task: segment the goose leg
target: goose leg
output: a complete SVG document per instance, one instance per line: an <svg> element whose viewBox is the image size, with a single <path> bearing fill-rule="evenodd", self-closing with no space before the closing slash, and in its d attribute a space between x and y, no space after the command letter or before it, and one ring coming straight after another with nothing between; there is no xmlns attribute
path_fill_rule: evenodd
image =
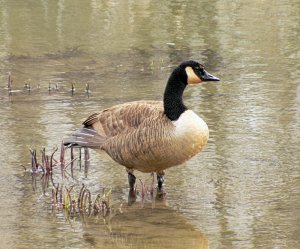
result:
<svg viewBox="0 0 300 249"><path fill-rule="evenodd" d="M163 171L159 172L157 172L157 179L158 187L158 191L162 191L163 189L164 178L165 172Z"/></svg>
<svg viewBox="0 0 300 249"><path fill-rule="evenodd" d="M128 179L130 191L134 190L134 186L136 181L136 178L133 173L134 170L132 169L128 169L128 168L126 169L128 174Z"/></svg>

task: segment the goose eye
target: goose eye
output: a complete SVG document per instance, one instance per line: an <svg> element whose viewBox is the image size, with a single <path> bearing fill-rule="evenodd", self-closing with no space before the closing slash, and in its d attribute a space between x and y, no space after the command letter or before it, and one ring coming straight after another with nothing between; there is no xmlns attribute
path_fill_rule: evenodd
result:
<svg viewBox="0 0 300 249"><path fill-rule="evenodd" d="M203 67L197 66L196 65L195 70L201 73L203 73L203 69L204 71Z"/></svg>

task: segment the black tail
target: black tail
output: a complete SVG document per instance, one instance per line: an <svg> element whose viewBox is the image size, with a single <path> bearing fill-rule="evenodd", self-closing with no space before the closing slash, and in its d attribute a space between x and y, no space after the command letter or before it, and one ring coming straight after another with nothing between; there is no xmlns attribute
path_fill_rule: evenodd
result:
<svg viewBox="0 0 300 249"><path fill-rule="evenodd" d="M64 145L70 147L77 147L75 146L92 148L98 149L96 148L101 149L102 146L105 142L106 138L98 134L93 128L92 128L85 127L81 128L73 134L68 138L64 140Z"/></svg>

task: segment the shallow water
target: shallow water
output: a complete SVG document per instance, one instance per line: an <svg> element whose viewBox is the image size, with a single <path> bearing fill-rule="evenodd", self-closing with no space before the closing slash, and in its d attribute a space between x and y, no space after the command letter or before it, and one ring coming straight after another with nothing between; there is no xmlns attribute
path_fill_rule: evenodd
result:
<svg viewBox="0 0 300 249"><path fill-rule="evenodd" d="M1 202L0 229L1 235L0 248L176 248L265 248L299 248L300 240L300 131L300 89L299 4L296 0L268 1L144 1L140 4L135 1L15 1L1 0L0 5L0 123L1 157L0 196ZM30 156L29 147L39 150L45 147L49 151L80 126L81 121L91 112L130 100L149 99L160 100L168 77L172 69L182 61L189 59L201 60L210 72L222 79L220 83L207 83L197 87L188 88L185 93L185 103L206 121L210 129L210 141L201 153L183 165L168 170L165 179L166 202L144 203L139 199L135 205L127 206L127 176L123 168L110 160L104 155L92 152L88 174L75 168L77 184L85 183L95 196L103 187L112 188L112 197L114 205L118 206L122 203L124 211L116 213L109 222L89 217L68 218L60 209L55 214L51 210L51 188L45 197L40 188L33 192L30 174L24 174L21 164L29 168ZM7 89L8 71L12 76L13 96L8 96ZM136 174L144 181L149 182L150 175ZM30 93L24 89L25 82L30 82L31 89ZM86 82L91 90L89 97L85 92ZM76 89L73 95L70 89L73 82ZM59 91L54 90L57 83Z"/></svg>

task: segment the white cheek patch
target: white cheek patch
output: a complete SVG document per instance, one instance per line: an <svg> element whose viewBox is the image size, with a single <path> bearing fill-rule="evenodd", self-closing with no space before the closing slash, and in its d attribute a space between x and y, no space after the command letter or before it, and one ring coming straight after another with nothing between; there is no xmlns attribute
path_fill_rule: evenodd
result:
<svg viewBox="0 0 300 249"><path fill-rule="evenodd" d="M187 82L188 80L188 84L197 84L203 81L197 76L192 68L193 67L186 67L185 70L188 78Z"/></svg>

